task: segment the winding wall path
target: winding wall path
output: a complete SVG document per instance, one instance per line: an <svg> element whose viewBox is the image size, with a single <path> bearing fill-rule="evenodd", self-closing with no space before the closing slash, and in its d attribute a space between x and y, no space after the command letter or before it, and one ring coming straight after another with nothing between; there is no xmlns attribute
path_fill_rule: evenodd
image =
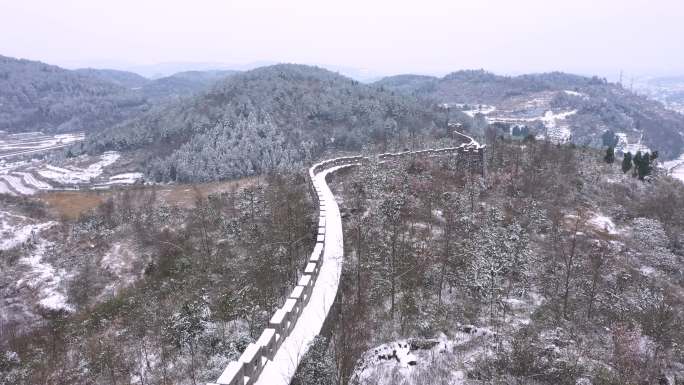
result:
<svg viewBox="0 0 684 385"><path fill-rule="evenodd" d="M231 362L215 383L221 385L289 385L309 345L320 332L337 295L342 270L343 254L343 232L340 213L335 198L326 182L327 176L343 168L361 165L368 163L368 158L359 156L335 158L318 163L309 169L312 194L319 208L319 224L316 244L302 276L283 306L274 313L267 328L256 342L249 345L238 361ZM484 160L484 148L468 136L461 135L470 141L455 147L388 154L382 154L377 157L380 162L387 162L406 156L435 156L451 154L459 154L477 157L482 164Z"/></svg>

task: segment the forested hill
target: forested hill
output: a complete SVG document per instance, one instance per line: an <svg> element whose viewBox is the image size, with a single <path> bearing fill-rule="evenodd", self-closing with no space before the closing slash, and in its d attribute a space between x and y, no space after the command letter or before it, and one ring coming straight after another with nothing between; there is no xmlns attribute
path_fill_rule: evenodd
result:
<svg viewBox="0 0 684 385"><path fill-rule="evenodd" d="M23 60L0 56L0 130L11 132L32 131L57 132L78 131L95 131L115 124L140 113L149 107L144 98L130 93L126 88L111 82L35 61Z"/></svg>
<svg viewBox="0 0 684 385"><path fill-rule="evenodd" d="M141 115L155 105L173 102L206 91L217 82L231 76L236 71L194 71L182 72L163 78L151 80L131 72L107 69L88 69L69 70L39 62L0 56L0 130L11 132L42 131L47 133L80 131L95 132L118 124Z"/></svg>
<svg viewBox="0 0 684 385"><path fill-rule="evenodd" d="M482 70L464 70L451 73L441 78L428 76L406 75L391 76L380 80L374 84L391 89L434 98L448 103L497 104L511 97L537 92L559 90L573 90L579 88L584 88L594 85L606 85L605 81L596 77L591 78L557 72L541 74L531 74L512 77L506 76L501 76Z"/></svg>
<svg viewBox="0 0 684 385"><path fill-rule="evenodd" d="M216 83L238 72L239 71L227 70L185 71L152 80L132 72L107 69L93 69L89 68L74 70L80 74L119 85L126 88L132 96L144 98L149 104L157 104L170 102L209 90Z"/></svg>
<svg viewBox="0 0 684 385"><path fill-rule="evenodd" d="M206 71L189 71L181 72L165 77L149 81L135 90L143 96L152 101L167 101L193 95L209 90L213 85L222 80L239 72L238 71L226 70L210 70Z"/></svg>
<svg viewBox="0 0 684 385"><path fill-rule="evenodd" d="M615 83L609 83L597 77L587 77L556 72L515 76L500 76L481 70L468 70L451 73L441 78L425 76L403 75L384 78L374 84L387 89L429 99L439 103L481 105L493 106L496 110L491 121L520 118L528 119L535 116L542 117L546 110L573 112L567 119L573 143L597 146L604 145L602 138L605 132L624 133L633 144L638 141L654 150L659 150L664 157L677 157L684 149L684 116L665 108L661 103L636 94Z"/></svg>
<svg viewBox="0 0 684 385"><path fill-rule="evenodd" d="M148 173L158 180L199 181L239 177L269 170L299 167L328 148L358 150L366 143L378 143L400 137L407 138L419 131L433 127L436 116L431 104L410 96L363 84L335 73L316 67L288 64L282 64L257 69L235 75L220 83L207 93L171 105L155 108L140 118L107 130L91 138L86 144L86 149L90 151L145 149L145 153L156 160L148 163Z"/></svg>

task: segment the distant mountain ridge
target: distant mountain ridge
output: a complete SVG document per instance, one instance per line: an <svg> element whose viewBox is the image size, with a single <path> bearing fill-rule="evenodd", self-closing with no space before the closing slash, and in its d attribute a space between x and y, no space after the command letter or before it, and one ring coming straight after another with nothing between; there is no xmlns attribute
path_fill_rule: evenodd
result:
<svg viewBox="0 0 684 385"><path fill-rule="evenodd" d="M206 71L187 71L174 74L170 76L164 77L149 81L137 90L142 96L152 100L165 100L185 97L208 90L212 86L221 80L238 73L238 71L228 70L208 70Z"/></svg>
<svg viewBox="0 0 684 385"><path fill-rule="evenodd" d="M151 82L151 80L133 72L108 69L84 68L74 70L74 72L97 79L110 82L129 89L142 87Z"/></svg>
<svg viewBox="0 0 684 385"><path fill-rule="evenodd" d="M684 114L684 76L670 76L666 77L661 77L645 79L637 83L637 89L639 93L644 93L650 97L661 102L669 108Z"/></svg>
<svg viewBox="0 0 684 385"><path fill-rule="evenodd" d="M548 90L561 90L600 84L605 84L603 80L596 77L591 78L558 72L538 74L530 74L511 77L498 75L482 70L462 70L450 73L441 78L432 76L412 75L398 75L384 78L374 83L379 86L387 87L391 89L439 99L445 102L480 104L493 104L512 96L516 96L523 93L538 92Z"/></svg>

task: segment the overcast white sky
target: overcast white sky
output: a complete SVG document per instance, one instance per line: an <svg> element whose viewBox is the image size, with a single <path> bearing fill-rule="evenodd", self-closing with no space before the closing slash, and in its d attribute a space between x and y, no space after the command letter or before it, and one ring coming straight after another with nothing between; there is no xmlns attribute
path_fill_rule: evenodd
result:
<svg viewBox="0 0 684 385"><path fill-rule="evenodd" d="M622 68L626 75L684 73L684 0L378 0L346 0L342 1L308 0L191 0L0 0L0 54L38 60L65 66L105 66L121 68L165 62L246 63L262 61L334 65L366 69L383 74L414 72L440 74L464 68L483 68L501 73L514 73L559 70L586 74L593 73L614 77Z"/></svg>

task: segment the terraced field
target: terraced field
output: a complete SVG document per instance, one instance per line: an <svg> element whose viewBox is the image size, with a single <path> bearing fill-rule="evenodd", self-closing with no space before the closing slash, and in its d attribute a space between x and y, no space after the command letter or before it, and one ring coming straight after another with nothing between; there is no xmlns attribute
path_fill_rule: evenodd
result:
<svg viewBox="0 0 684 385"><path fill-rule="evenodd" d="M135 183L142 180L142 174L138 172L126 172L115 174L111 172L111 167L120 160L121 154L114 152L107 152L98 157L84 156L60 160L52 160L47 156L50 152L59 151L65 147L84 139L84 134L64 134L51 136L40 133L25 133L23 134L0 134L0 194L21 195L33 195L39 192L53 190L77 190L86 188L105 189L112 185L126 185Z"/></svg>
<svg viewBox="0 0 684 385"><path fill-rule="evenodd" d="M65 147L74 143L85 140L85 135L82 133L73 133L53 135L45 135L40 132L34 132L14 134L4 134L0 131L0 159L7 159L23 155L35 154Z"/></svg>

